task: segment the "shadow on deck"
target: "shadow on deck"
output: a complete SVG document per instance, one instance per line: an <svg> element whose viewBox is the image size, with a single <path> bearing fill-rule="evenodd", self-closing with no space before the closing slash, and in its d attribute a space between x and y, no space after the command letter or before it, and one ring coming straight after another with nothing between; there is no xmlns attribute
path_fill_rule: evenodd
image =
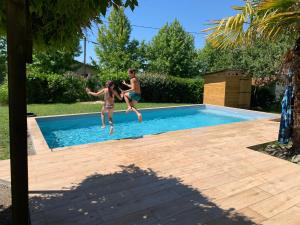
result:
<svg viewBox="0 0 300 225"><path fill-rule="evenodd" d="M106 175L95 174L90 176L84 180L78 186L74 186L71 190L47 191L30 191L31 197L30 201L31 211L32 225L41 224L51 224L55 225L64 224L70 224L74 225L78 224L87 225L93 224L110 225L185 225L213 224L228 225L252 225L256 224L246 217L232 210L224 210L220 208L197 190L189 186L182 184L179 179L172 177L158 177L156 173L150 169L146 170L145 171L132 165L128 166L121 166L122 171L117 173Z"/></svg>

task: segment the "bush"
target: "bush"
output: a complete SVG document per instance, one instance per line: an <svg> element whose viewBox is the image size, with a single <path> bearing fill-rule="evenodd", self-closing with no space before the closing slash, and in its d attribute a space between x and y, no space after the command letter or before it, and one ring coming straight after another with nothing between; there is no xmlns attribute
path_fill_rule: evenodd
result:
<svg viewBox="0 0 300 225"><path fill-rule="evenodd" d="M194 103L202 103L203 91L203 87L204 83L201 78L194 79L190 78L180 78L176 77L157 74L149 74L145 73L140 75L139 78L141 84L142 92L142 97L144 101L161 102L171 102Z"/></svg>
<svg viewBox="0 0 300 225"><path fill-rule="evenodd" d="M202 103L203 91L203 87L204 83L201 78L191 79L193 78L180 78L167 75L155 74L144 73L138 75L139 80L141 85L142 93L142 101L151 102L171 102L194 103ZM124 79L128 82L129 80L127 73L119 73L117 74L106 72L99 75L99 81L103 87L107 80L113 80L116 86L125 89L127 88L121 84Z"/></svg>
<svg viewBox="0 0 300 225"><path fill-rule="evenodd" d="M105 86L105 84L108 80L112 80L114 83L116 87L125 88L122 83L123 79L124 80L128 82L129 82L129 78L126 72L118 72L120 73L105 71L98 75L99 83L101 86Z"/></svg>
<svg viewBox="0 0 300 225"><path fill-rule="evenodd" d="M45 74L32 71L27 77L27 103L42 103L55 102L70 103L72 102L88 100L89 98L85 91L86 85L86 80L82 77L75 75L71 73L63 75L55 74Z"/></svg>
<svg viewBox="0 0 300 225"><path fill-rule="evenodd" d="M48 76L50 76L49 74L31 73L30 72L27 76L27 102L30 103L48 103L50 99L50 96L48 84Z"/></svg>
<svg viewBox="0 0 300 225"><path fill-rule="evenodd" d="M251 106L253 108L269 109L275 105L276 96L275 95L274 86L270 85L272 86L253 87L252 87Z"/></svg>
<svg viewBox="0 0 300 225"><path fill-rule="evenodd" d="M8 105L8 84L6 79L0 86L0 104L6 105L7 103Z"/></svg>
<svg viewBox="0 0 300 225"><path fill-rule="evenodd" d="M86 86L87 86L86 81L83 77L75 76L71 74L66 74L64 78L64 92L62 96L63 99L57 99L58 102L64 102L83 101L90 99L85 90Z"/></svg>
<svg viewBox="0 0 300 225"><path fill-rule="evenodd" d="M99 90L101 85L100 86L99 80L97 76L90 76L88 77L87 77L86 81L86 85L89 89L94 90Z"/></svg>
<svg viewBox="0 0 300 225"><path fill-rule="evenodd" d="M122 83L123 80L129 82L129 78L126 72L117 73L106 71L95 77L91 77L87 79L73 74L71 73L63 75L55 74L46 74L30 71L27 77L27 99L28 103L41 103L56 102L69 103L77 101L83 101L96 98L87 95L84 88L87 87L94 91L98 90L105 85L106 81L110 80L114 81L115 85L123 89L128 89ZM202 103L203 85L203 80L200 78L195 79L187 78L181 78L157 74L140 74L138 76L141 84L142 92L142 101L153 102L171 102L194 103Z"/></svg>

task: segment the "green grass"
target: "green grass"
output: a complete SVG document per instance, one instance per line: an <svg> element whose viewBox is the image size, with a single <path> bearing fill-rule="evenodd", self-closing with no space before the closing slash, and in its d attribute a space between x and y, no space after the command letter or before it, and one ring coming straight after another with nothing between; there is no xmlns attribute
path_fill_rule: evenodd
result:
<svg viewBox="0 0 300 225"><path fill-rule="evenodd" d="M100 104L91 104L75 103L73 104L32 104L27 106L27 111L35 113L38 116L56 115L65 114L87 113L90 112L100 112ZM8 110L8 106L0 106L0 160L7 159L9 158L9 139ZM182 105L184 104L172 103L139 103L137 108L147 108L162 107ZM122 110L126 109L126 103L115 103L115 110Z"/></svg>
<svg viewBox="0 0 300 225"><path fill-rule="evenodd" d="M0 106L0 160L9 158L9 150L8 152L9 146L9 140L8 142L9 136L9 130L8 111L8 107L2 106Z"/></svg>

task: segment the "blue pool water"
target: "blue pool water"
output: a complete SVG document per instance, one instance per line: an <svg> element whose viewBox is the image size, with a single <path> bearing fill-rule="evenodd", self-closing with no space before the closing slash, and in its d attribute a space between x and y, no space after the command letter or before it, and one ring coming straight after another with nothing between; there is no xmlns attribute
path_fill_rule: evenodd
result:
<svg viewBox="0 0 300 225"><path fill-rule="evenodd" d="M171 131L218 125L270 117L270 114L261 113L250 111L221 107L201 105L191 106L159 109L142 110L143 119L143 123L138 123L136 115L132 112L127 114L124 112L116 112L114 115L114 123L115 133L109 136L109 126L102 130L100 126L101 122L100 118L100 114L89 114L70 116L51 117L39 118L36 119L47 143L50 148L54 148L106 141L111 140L130 138L136 138L151 134L156 134Z"/></svg>

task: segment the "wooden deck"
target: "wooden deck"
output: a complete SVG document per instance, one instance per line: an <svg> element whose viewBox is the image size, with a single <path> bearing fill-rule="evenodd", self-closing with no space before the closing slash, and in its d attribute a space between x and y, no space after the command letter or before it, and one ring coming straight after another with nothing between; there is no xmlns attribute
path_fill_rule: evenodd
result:
<svg viewBox="0 0 300 225"><path fill-rule="evenodd" d="M133 140L125 140L70 147L62 151L46 152L29 157L30 200L32 225L58 225L62 224L101 225L196 225L202 224L213 225L239 224L244 225L260 224L269 225L299 225L300 217L300 166L251 150L247 147L275 140L277 136L279 122L265 120L254 121L187 130L155 135ZM0 161L0 179L9 180L9 161Z"/></svg>

